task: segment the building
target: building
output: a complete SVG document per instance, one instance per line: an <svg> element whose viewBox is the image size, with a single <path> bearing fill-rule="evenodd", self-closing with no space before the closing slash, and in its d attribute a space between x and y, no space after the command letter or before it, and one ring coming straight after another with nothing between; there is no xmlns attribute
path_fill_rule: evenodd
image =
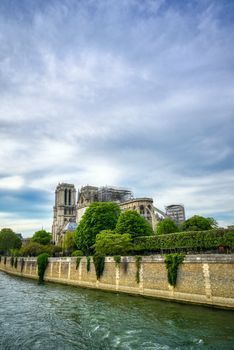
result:
<svg viewBox="0 0 234 350"><path fill-rule="evenodd" d="M154 206L153 199L145 197L141 198L134 198L132 191L128 189L111 186L98 187L87 185L82 187L78 192L78 197L76 203L76 190L73 184L62 183L57 186L55 193L54 218L53 216L52 234L53 242L57 244L62 242L64 235L69 231L74 231L79 223L85 211L92 202L114 202L119 204L121 210L135 210L150 223L153 228L153 230L162 219L169 216L178 224L182 223L185 220L184 209L183 205L171 205L166 207L166 213L165 213Z"/></svg>
<svg viewBox="0 0 234 350"><path fill-rule="evenodd" d="M166 212L166 216L169 217L178 225L182 224L185 220L185 213L184 206L180 204L173 204L165 207Z"/></svg>
<svg viewBox="0 0 234 350"><path fill-rule="evenodd" d="M68 223L76 223L76 190L73 184L62 183L57 186L55 193L55 204L53 210L54 215L53 216L52 235L52 239L54 243L58 244L62 239L67 230L66 228Z"/></svg>

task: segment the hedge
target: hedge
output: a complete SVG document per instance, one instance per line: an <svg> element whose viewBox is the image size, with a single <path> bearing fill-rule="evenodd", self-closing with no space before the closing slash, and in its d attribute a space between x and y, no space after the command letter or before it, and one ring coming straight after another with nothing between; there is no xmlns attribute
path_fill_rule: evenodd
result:
<svg viewBox="0 0 234 350"><path fill-rule="evenodd" d="M202 231L195 231L175 233L169 234L149 236L139 237L135 238L134 242L136 246L138 251L155 251L171 249L185 249L200 250L215 249L221 246L230 248L234 246L234 230L224 229L212 229L214 230Z"/></svg>

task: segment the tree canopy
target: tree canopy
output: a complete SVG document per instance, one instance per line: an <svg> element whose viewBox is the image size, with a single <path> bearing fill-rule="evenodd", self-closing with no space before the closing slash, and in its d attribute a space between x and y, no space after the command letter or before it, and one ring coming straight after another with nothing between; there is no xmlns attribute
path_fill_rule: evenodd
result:
<svg viewBox="0 0 234 350"><path fill-rule="evenodd" d="M95 242L96 236L100 231L109 229L112 230L115 228L120 212L120 208L116 203L108 202L100 202L96 203L92 203L86 210L75 232L74 238L78 248L82 250L86 254L92 251L92 247Z"/></svg>
<svg viewBox="0 0 234 350"><path fill-rule="evenodd" d="M4 254L9 254L10 250L13 249L18 249L21 247L22 243L20 238L9 228L3 228L0 232L0 252L2 252Z"/></svg>
<svg viewBox="0 0 234 350"><path fill-rule="evenodd" d="M51 233L48 232L42 229L43 230L36 231L31 239L32 242L36 242L40 244L45 245L49 244L51 240Z"/></svg>
<svg viewBox="0 0 234 350"><path fill-rule="evenodd" d="M158 233L156 234L165 234L172 233L180 231L179 230L177 226L174 221L170 218L166 218L160 222L157 226L156 232Z"/></svg>
<svg viewBox="0 0 234 350"><path fill-rule="evenodd" d="M196 215L186 220L181 226L182 231L203 231L211 229L212 227L211 223L210 218L206 218L201 216Z"/></svg>
<svg viewBox="0 0 234 350"><path fill-rule="evenodd" d="M63 240L63 248L69 253L73 252L73 251L77 250L77 247L75 242L74 235L75 232L73 231L69 232L66 232L66 233Z"/></svg>
<svg viewBox="0 0 234 350"><path fill-rule="evenodd" d="M150 225L143 217L141 217L139 213L134 210L127 210L123 212L122 212L119 217L116 226L115 232L118 234L130 234L132 238L134 238L138 236L141 236L152 235L153 233L152 227Z"/></svg>
<svg viewBox="0 0 234 350"><path fill-rule="evenodd" d="M106 231L101 231L96 237L96 242L94 246L95 248L95 253L101 255L111 255L109 256L116 255L126 255L129 250L133 249L133 246L131 236L128 234L117 234L110 230L104 230Z"/></svg>

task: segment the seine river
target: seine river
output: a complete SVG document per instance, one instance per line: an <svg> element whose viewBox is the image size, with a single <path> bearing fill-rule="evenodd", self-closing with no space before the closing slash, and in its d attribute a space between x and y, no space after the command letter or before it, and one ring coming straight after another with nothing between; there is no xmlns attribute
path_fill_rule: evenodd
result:
<svg viewBox="0 0 234 350"><path fill-rule="evenodd" d="M110 293L53 284L38 285L36 281L12 277L0 271L0 350L62 349L85 349L90 350L95 349L142 349L150 350L157 349L234 349L234 312L211 309L203 307L186 305L126 295Z"/></svg>

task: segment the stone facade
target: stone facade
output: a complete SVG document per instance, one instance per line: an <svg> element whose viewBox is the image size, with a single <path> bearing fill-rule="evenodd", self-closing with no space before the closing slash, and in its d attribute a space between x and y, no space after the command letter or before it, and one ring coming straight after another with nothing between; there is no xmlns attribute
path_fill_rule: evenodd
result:
<svg viewBox="0 0 234 350"><path fill-rule="evenodd" d="M149 198L133 198L133 194L130 190L121 188L104 186L106 187L98 187L89 185L81 187L78 193L78 198L76 204L76 191L73 184L62 183L57 186L55 193L55 198L54 213L52 231L53 242L58 244L62 241L63 237L67 231L67 228L71 227L71 223L79 223L85 211L90 204L94 202L114 202L120 205L121 210L135 210L142 216L155 228L159 218L157 214L154 210L153 199Z"/></svg>
<svg viewBox="0 0 234 350"><path fill-rule="evenodd" d="M76 264L76 258L67 257L65 258L49 258L49 263L46 270L45 277L45 281L57 282L65 284L97 289L121 292L147 296L168 300L199 304L216 307L234 309L234 255L213 254L203 255L187 255L182 264L179 265L176 286L174 287L168 284L167 276L167 272L164 261L164 257L160 255L143 256L141 261L139 273L140 278L138 284L136 278L136 259L133 257L121 257L121 262L117 265L112 257L105 257L105 263L104 272L99 281L96 279L95 268L91 257L90 272L87 271L87 258L83 256L77 269ZM21 262L22 258L18 258L18 263L17 268L11 266L11 258L8 257L5 265L3 257L0 262L0 270L16 275L30 278L37 279L37 269L36 258L24 258L23 269Z"/></svg>
<svg viewBox="0 0 234 350"><path fill-rule="evenodd" d="M70 222L76 222L76 190L73 184L62 183L57 186L55 193L55 204L53 209L54 215L53 214L52 237L53 241L57 244L61 241L66 231L66 225Z"/></svg>

